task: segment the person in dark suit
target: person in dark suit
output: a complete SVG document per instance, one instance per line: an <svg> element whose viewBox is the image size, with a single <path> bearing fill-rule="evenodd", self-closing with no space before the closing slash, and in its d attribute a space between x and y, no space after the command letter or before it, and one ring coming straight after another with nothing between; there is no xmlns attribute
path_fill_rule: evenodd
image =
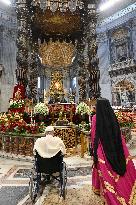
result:
<svg viewBox="0 0 136 205"><path fill-rule="evenodd" d="M61 101L59 102L63 103L67 103L66 98L65 100L64 93L61 97Z"/></svg>

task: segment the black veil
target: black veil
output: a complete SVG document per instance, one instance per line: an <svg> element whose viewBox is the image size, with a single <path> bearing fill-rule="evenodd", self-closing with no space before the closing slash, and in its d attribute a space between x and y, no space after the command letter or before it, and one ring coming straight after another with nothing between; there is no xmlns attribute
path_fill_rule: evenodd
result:
<svg viewBox="0 0 136 205"><path fill-rule="evenodd" d="M96 134L94 142L94 163L96 166L98 159L97 154L97 150L99 142L100 140L105 154L105 155L113 170L118 174L122 176L125 174L126 168L126 161L125 157L122 143L120 127L116 116L111 106L110 107L110 103L107 99L99 98L101 99L97 99L96 112Z"/></svg>

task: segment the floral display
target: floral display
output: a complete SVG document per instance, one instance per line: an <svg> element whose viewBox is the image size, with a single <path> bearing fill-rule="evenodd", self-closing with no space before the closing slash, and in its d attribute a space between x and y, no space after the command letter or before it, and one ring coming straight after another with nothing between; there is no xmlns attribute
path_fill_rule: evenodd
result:
<svg viewBox="0 0 136 205"><path fill-rule="evenodd" d="M116 114L116 115L118 119L119 123L121 127L128 127L132 128L134 124L133 121L133 114L131 112L127 112L119 111L114 113Z"/></svg>
<svg viewBox="0 0 136 205"><path fill-rule="evenodd" d="M80 124L79 123L78 128L84 131L90 131L90 124L89 124L85 122Z"/></svg>
<svg viewBox="0 0 136 205"><path fill-rule="evenodd" d="M38 103L34 108L34 113L37 114L47 115L49 112L49 110L47 106L43 103Z"/></svg>
<svg viewBox="0 0 136 205"><path fill-rule="evenodd" d="M12 114L7 114L3 113L5 114L0 114L0 132L6 133L21 134L21 135L23 134L25 135L30 134L34 134L43 133L45 129L45 127L43 123L42 123L39 125L35 123L28 124L23 120L22 116L23 115L18 113Z"/></svg>
<svg viewBox="0 0 136 205"><path fill-rule="evenodd" d="M10 108L19 108L23 107L25 103L24 100L18 100L10 99L9 106L10 104Z"/></svg>
<svg viewBox="0 0 136 205"><path fill-rule="evenodd" d="M78 104L76 108L76 113L80 114L81 115L89 114L88 115L91 113L91 109L90 108L86 103L82 102L80 104L79 102L79 106Z"/></svg>

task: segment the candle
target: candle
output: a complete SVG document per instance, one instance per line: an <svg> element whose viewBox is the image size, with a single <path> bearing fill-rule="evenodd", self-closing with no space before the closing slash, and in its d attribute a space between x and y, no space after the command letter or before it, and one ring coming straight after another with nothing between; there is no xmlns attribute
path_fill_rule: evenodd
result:
<svg viewBox="0 0 136 205"><path fill-rule="evenodd" d="M41 42L41 39L38 38L38 43L40 46Z"/></svg>

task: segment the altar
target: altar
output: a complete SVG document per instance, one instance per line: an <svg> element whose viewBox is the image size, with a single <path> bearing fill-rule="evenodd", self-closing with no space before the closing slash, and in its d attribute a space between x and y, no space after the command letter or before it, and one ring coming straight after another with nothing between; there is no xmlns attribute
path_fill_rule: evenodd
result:
<svg viewBox="0 0 136 205"><path fill-rule="evenodd" d="M62 111L65 112L70 112L68 113L72 112L75 113L76 108L76 104L74 103L57 103L53 104L48 104L48 107L50 112L55 112L53 113Z"/></svg>
<svg viewBox="0 0 136 205"><path fill-rule="evenodd" d="M53 104L48 104L49 112L51 116L52 120L52 125L54 125L59 118L60 115L63 115L63 118L65 115L65 120L68 120L69 122L69 123L73 121L73 117L75 114L76 108L76 104L74 103L57 103Z"/></svg>
<svg viewBox="0 0 136 205"><path fill-rule="evenodd" d="M71 149L72 150L73 148L73 153L75 148L76 150L77 145L78 141L77 143L76 129L74 127L68 126L54 126L55 134L55 136L57 136L61 138L65 145L67 150Z"/></svg>
<svg viewBox="0 0 136 205"><path fill-rule="evenodd" d="M0 154L3 153L9 156L13 156L11 155L26 157L28 156L33 157L33 149L35 141L39 138L44 136L44 131L46 126L50 125L54 126L55 131L55 135L61 138L66 146L67 154L72 154L72 155L77 153L77 147L80 147L80 153L83 158L84 154L84 150L86 150L84 147L84 137L82 133L77 132L76 120L77 116L76 109L76 103L72 100L71 96L74 96L69 94L69 104L65 100L66 93L65 93L62 81L62 77L57 72L57 76L53 75L49 91L44 93L44 101L36 103L33 99L27 99L24 94L24 87L20 84L16 85L14 91L13 96L10 100L10 106L7 114L1 115L0 120ZM47 97L50 99L50 101L47 101Z"/></svg>

